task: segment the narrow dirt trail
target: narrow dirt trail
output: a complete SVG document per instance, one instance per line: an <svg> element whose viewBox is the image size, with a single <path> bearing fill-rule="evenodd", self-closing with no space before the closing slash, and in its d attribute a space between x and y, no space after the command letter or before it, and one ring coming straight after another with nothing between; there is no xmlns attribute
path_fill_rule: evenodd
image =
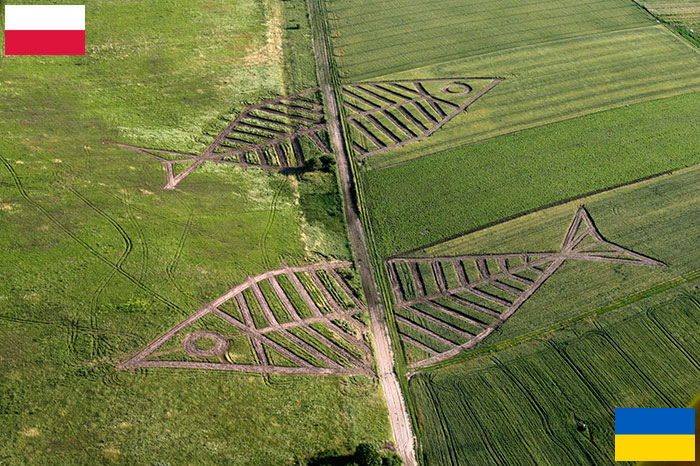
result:
<svg viewBox="0 0 700 466"><path fill-rule="evenodd" d="M374 279L373 269L358 209L354 180L352 176L350 154L345 146L338 102L333 88L328 50L324 37L322 11L318 0L309 0L309 9L319 81L328 117L328 128L332 145L337 157L337 163L344 199L344 204L349 236L366 298L375 346L377 367L387 403L391 423L397 448L406 466L417 466L414 448L414 441L409 417L397 377L394 371L394 361L388 329L384 317L380 298Z"/></svg>

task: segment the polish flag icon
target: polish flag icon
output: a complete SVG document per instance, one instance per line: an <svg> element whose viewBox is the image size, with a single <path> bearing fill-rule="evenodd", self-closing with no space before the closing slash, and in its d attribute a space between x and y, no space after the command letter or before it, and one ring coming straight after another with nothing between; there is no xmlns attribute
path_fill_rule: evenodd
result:
<svg viewBox="0 0 700 466"><path fill-rule="evenodd" d="M85 55L85 5L5 5L5 55Z"/></svg>

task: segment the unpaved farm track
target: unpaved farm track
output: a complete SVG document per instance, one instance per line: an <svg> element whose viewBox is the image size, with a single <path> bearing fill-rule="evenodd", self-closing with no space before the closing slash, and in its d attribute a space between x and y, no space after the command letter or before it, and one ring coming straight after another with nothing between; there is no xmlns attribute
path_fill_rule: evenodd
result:
<svg viewBox="0 0 700 466"><path fill-rule="evenodd" d="M374 338L376 363L386 400L397 449L406 466L417 466L414 448L414 441L409 417L397 377L393 370L394 360L387 326L385 321L378 291L374 280L374 276L366 241L359 214L355 186L352 174L350 155L345 145L338 101L335 94L327 44L325 39L323 10L319 0L309 0L309 7L319 82L325 103L331 142L337 157L337 163L344 200L344 205L349 237L360 275L370 316L372 333Z"/></svg>

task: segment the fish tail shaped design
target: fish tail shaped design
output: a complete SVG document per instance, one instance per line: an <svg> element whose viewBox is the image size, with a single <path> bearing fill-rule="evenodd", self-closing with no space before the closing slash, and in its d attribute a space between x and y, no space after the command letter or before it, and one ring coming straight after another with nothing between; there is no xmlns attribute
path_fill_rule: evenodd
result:
<svg viewBox="0 0 700 466"><path fill-rule="evenodd" d="M332 153L321 95L318 88L312 88L287 96L281 96L248 106L217 135L212 143L199 155L195 155L118 143L114 145L134 150L160 161L164 165L167 181L164 189L175 189L179 183L206 161L294 173L305 168L310 158ZM502 78L456 78L367 82L343 85L344 107L350 130L351 148L356 158L361 159L425 139L441 128L501 82Z"/></svg>
<svg viewBox="0 0 700 466"><path fill-rule="evenodd" d="M275 170L293 173L304 168L307 160L311 157L331 153L323 107L317 88L311 88L289 96L279 97L248 106L215 137L213 142L199 155L195 155L116 143L114 145L134 150L157 160L164 164L167 181L164 189L175 189L180 182L205 162L211 162L237 165L243 167L257 167L267 170Z"/></svg>
<svg viewBox="0 0 700 466"><path fill-rule="evenodd" d="M426 354L426 358L408 366L413 369L426 366L453 356L481 342L518 310L521 305L528 299L569 259L637 265L660 268L664 263L619 246L604 239L597 229L586 209L582 207L577 211L565 236L560 250L553 252L533 252L432 257L393 257L387 260L386 266L396 302L394 312L401 340Z"/></svg>
<svg viewBox="0 0 700 466"><path fill-rule="evenodd" d="M587 211L582 207L577 213L566 235L560 254L572 259L591 261L610 262L660 267L665 266L663 262L648 257L617 245L604 239L600 234Z"/></svg>

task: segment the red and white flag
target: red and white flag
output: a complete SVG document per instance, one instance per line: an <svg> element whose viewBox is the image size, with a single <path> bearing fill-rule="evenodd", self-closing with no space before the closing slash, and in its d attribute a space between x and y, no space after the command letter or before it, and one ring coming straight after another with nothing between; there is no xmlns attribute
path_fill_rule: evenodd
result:
<svg viewBox="0 0 700 466"><path fill-rule="evenodd" d="M5 55L85 55L85 5L5 5Z"/></svg>

